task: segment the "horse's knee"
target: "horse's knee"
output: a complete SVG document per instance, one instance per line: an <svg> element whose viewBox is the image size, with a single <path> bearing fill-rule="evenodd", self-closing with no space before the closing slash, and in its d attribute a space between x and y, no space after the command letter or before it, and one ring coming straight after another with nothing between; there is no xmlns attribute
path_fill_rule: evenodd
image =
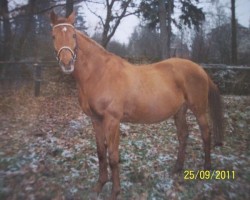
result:
<svg viewBox="0 0 250 200"><path fill-rule="evenodd" d="M115 169L119 164L119 155L118 151L116 152L109 152L109 164L111 169Z"/></svg>
<svg viewBox="0 0 250 200"><path fill-rule="evenodd" d="M102 162L100 163L105 162L106 162L107 157L106 153L107 152L100 149L98 149L97 152L97 154L99 162Z"/></svg>

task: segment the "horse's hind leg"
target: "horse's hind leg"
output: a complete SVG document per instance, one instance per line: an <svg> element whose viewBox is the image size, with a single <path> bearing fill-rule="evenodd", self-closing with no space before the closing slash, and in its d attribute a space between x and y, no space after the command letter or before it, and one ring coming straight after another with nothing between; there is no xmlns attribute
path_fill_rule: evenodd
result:
<svg viewBox="0 0 250 200"><path fill-rule="evenodd" d="M207 111L206 113L207 108L207 104L205 100L203 101L199 101L204 103L196 103L196 106L190 106L190 108L194 114L197 120L200 129L203 142L204 151L205 155L204 169L205 169L209 170L211 167L211 160L210 156L211 144L211 133L209 129L209 126L207 116ZM193 105L195 105L194 103Z"/></svg>
<svg viewBox="0 0 250 200"><path fill-rule="evenodd" d="M188 134L188 128L186 120L186 116L187 108L186 104L183 104L180 109L175 115L174 117L175 123L177 129L177 133L179 142L179 146L177 159L175 167L173 171L176 172L178 172L182 170L184 164L185 156L185 151L187 142Z"/></svg>
<svg viewBox="0 0 250 200"><path fill-rule="evenodd" d="M205 111L203 114L197 115L196 116L200 129L202 137L204 147L205 159L204 165L204 169L210 170L211 168L211 160L210 156L211 144L211 131L210 133L207 117Z"/></svg>

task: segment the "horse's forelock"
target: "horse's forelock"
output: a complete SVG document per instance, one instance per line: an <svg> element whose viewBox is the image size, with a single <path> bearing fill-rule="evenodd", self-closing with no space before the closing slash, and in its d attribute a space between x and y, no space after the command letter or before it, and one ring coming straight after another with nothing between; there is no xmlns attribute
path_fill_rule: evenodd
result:
<svg viewBox="0 0 250 200"><path fill-rule="evenodd" d="M60 17L60 19L59 17L55 25L62 23L68 23L67 19L65 18Z"/></svg>

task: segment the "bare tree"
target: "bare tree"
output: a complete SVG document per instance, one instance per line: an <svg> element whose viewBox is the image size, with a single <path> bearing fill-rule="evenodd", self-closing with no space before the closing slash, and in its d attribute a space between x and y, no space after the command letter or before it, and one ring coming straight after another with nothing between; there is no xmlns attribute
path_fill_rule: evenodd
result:
<svg viewBox="0 0 250 200"><path fill-rule="evenodd" d="M102 34L102 38L101 45L105 48L107 48L107 46L117 29L120 24L122 19L126 17L137 13L139 11L134 9L134 11L129 11L129 8L135 8L135 3L134 5L133 0L105 0L105 6L106 12L105 17L102 16L96 13L89 8L88 3L87 1L86 4L90 11L97 16L100 20L103 29Z"/></svg>

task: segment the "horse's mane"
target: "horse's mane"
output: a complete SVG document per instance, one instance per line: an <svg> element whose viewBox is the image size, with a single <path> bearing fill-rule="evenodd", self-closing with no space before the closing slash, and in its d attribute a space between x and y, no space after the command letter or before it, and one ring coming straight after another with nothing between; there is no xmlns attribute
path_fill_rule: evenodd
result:
<svg viewBox="0 0 250 200"><path fill-rule="evenodd" d="M88 41L86 42L92 45L90 46L93 46L104 53L109 53L105 48L98 43L86 35L80 31L76 29L76 33L83 39L86 41ZM80 45L79 48L81 48Z"/></svg>

